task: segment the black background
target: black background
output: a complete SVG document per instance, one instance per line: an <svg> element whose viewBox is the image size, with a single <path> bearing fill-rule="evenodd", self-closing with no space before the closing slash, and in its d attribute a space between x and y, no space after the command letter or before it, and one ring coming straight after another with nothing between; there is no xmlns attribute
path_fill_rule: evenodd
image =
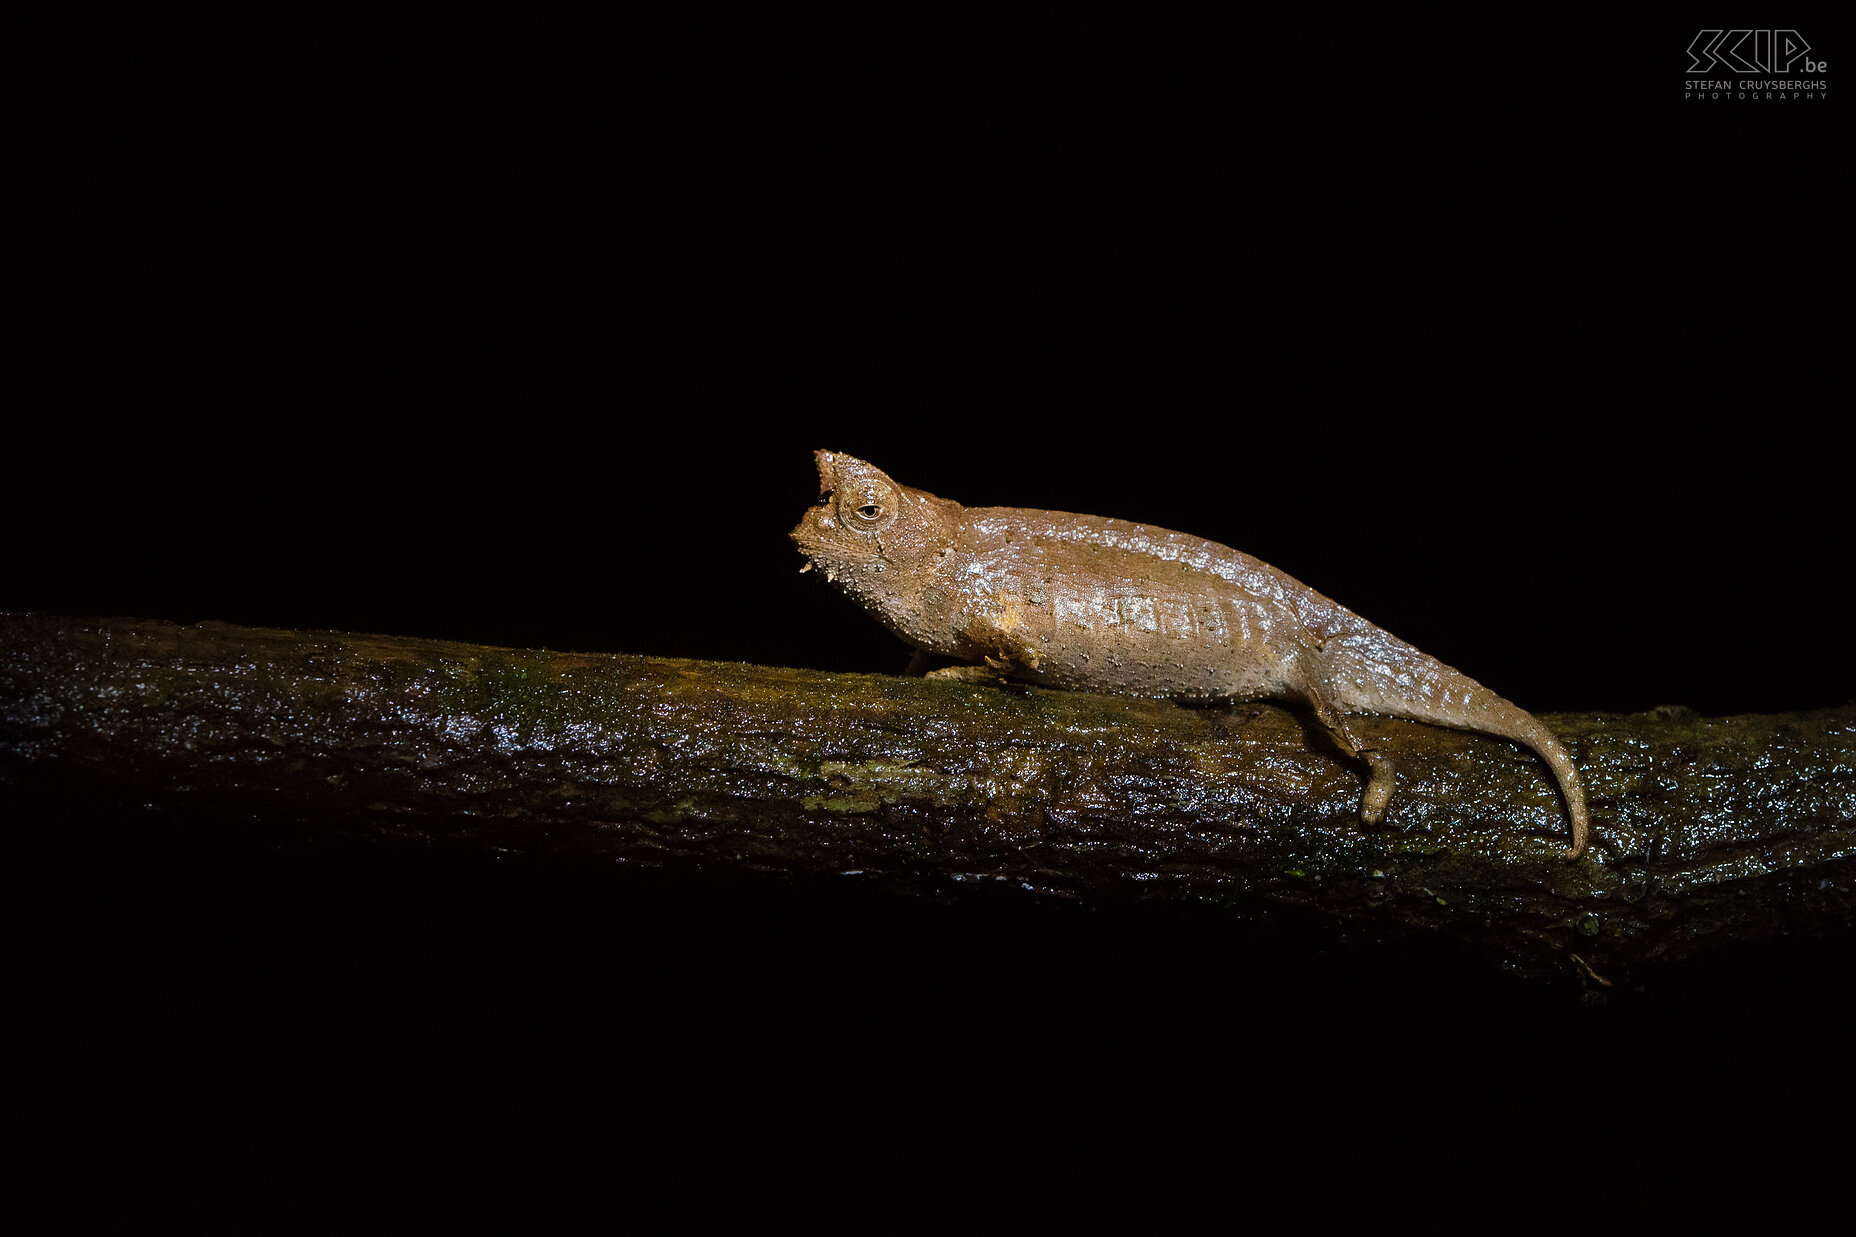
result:
<svg viewBox="0 0 1856 1237"><path fill-rule="evenodd" d="M1534 710L1789 711L1850 699L1847 396L1834 335L1831 102L1684 102L1689 16L1587 29L1509 15L1475 27L1156 27L1070 17L1041 27L934 30L791 23L643 31L600 25L159 32L164 53L125 75L82 55L41 104L64 174L43 178L17 400L0 608L386 632L515 645L896 672L902 646L800 565L786 534L815 495L814 447L862 455L906 483L970 503L1096 512L1194 532L1257 554ZM632 883L459 859L296 852L242 833L82 818L79 843L40 861L97 937L87 993L141 1019L218 1093L332 1094L370 1112L383 1075L405 1069L419 1112L522 1103L545 1125L559 1115L529 1087L539 1059L598 1088L706 1080L807 1122L869 1088L890 1096L886 1120L966 1084L975 1121L1027 1094L1039 1110L1101 1114L1103 1098L1188 1093L1229 1117L1246 1087L1311 1088L1348 1142L1366 1104L1503 1129L1519 1158L1562 1173L1582 1132L1642 1099L1702 1105L1687 1086L1747 1059L1810 1072L1772 1044L1821 1044L1847 991L1849 949L1792 943L1629 979L1595 1005L1574 978L1537 990L1425 941L1332 943L1193 916L926 906L708 882ZM650 1121L687 1120L687 1103L658 1099ZM1828 60L1835 35L1796 24Z"/></svg>
<svg viewBox="0 0 1856 1237"><path fill-rule="evenodd" d="M1829 102L1685 104L1686 19L1583 48L1555 23L1366 37L1090 27L909 40L875 30L686 31L650 43L609 30L346 31L332 46L213 56L171 72L153 94L106 93L79 186L53 199L83 221L46 249L63 263L22 351L51 361L29 417L39 442L9 460L16 514L0 605L344 629L854 669L896 665L895 641L798 569L786 535L816 491L812 449L845 450L959 501L1109 514L1206 535L1270 561L1535 710L1636 709L1674 702L1712 713L1834 705L1852 694L1852 660L1826 630L1846 573L1844 425L1832 383Z"/></svg>

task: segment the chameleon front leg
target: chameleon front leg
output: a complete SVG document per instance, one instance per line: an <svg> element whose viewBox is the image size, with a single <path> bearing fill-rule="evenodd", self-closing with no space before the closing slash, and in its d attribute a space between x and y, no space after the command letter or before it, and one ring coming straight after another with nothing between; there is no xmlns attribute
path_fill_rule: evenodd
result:
<svg viewBox="0 0 1856 1237"><path fill-rule="evenodd" d="M928 672L927 678L975 682L1001 682L1015 677L1031 679L1044 660L1025 623L1024 603L1003 592L991 598L968 618L961 630L970 656L978 655L979 663L946 667Z"/></svg>

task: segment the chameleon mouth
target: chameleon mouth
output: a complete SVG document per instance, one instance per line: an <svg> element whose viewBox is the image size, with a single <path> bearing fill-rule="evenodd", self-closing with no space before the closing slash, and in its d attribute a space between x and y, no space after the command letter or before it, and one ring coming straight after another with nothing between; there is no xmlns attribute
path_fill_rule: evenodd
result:
<svg viewBox="0 0 1856 1237"><path fill-rule="evenodd" d="M828 582L836 583L841 564L821 558L801 544L801 552L806 555L806 560L799 569L799 574L805 574L817 568Z"/></svg>
<svg viewBox="0 0 1856 1237"><path fill-rule="evenodd" d="M831 530L824 525L829 516L823 505L816 505L808 511L789 535L807 561L800 569L801 573L807 572L815 566L825 567L824 558L828 547Z"/></svg>
<svg viewBox="0 0 1856 1237"><path fill-rule="evenodd" d="M789 535L807 561L799 569L802 574L816 568L824 574L827 580L835 582L841 573L852 571L876 557L875 548L848 541L837 522L834 510L829 504L811 506Z"/></svg>

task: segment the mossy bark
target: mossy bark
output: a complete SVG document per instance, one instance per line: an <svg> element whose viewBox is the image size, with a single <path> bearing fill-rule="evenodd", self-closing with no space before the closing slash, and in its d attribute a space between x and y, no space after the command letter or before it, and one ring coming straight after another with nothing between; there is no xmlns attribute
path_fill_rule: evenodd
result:
<svg viewBox="0 0 1856 1237"><path fill-rule="evenodd" d="M1361 772L1294 712L1263 704L1223 710L1055 691L632 656L520 651L424 640L129 620L0 615L0 784L66 802L152 809L166 828L209 816L313 836L456 845L569 859L877 882L898 892L958 897L967 889L1093 902L1195 900L1253 916L1291 906L1342 931L1424 930L1461 935L1526 973L1609 972L1648 960L1682 958L1717 943L1850 929L1856 898L1856 706L1785 715L1702 718L1678 709L1643 715L1571 714L1543 718L1577 758L1594 813L1593 854L1568 864L1564 810L1545 768L1529 753L1499 740L1378 717L1357 723L1399 759L1399 788L1383 826L1358 825Z"/></svg>

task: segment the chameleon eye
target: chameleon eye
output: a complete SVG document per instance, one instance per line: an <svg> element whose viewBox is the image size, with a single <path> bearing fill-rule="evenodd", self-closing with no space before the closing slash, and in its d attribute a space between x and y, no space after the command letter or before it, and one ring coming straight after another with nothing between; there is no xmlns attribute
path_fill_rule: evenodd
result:
<svg viewBox="0 0 1856 1237"><path fill-rule="evenodd" d="M841 518L845 526L857 531L875 531L887 525L895 516L898 503L894 491L887 485L875 480L861 483L841 493L839 498Z"/></svg>

